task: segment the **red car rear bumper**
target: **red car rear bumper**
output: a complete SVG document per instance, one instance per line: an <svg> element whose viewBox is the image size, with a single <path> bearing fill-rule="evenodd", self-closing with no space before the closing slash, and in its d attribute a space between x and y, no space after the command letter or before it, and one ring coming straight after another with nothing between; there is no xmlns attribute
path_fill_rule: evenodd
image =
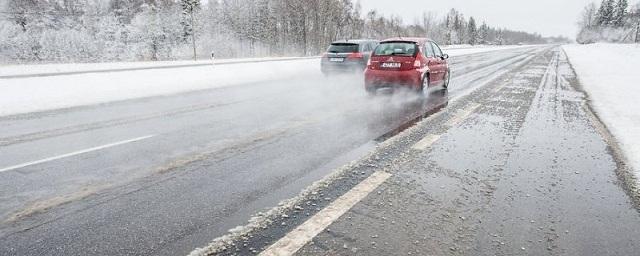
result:
<svg viewBox="0 0 640 256"><path fill-rule="evenodd" d="M418 89L422 84L422 73L418 70L395 71L389 70L378 70L366 69L365 74L365 88L368 90L374 90L380 88L401 86L404 87L408 87L414 89Z"/></svg>

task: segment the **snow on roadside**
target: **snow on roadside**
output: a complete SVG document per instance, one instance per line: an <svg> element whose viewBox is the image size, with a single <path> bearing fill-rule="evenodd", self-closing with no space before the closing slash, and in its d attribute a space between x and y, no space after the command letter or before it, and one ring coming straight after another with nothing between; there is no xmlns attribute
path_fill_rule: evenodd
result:
<svg viewBox="0 0 640 256"><path fill-rule="evenodd" d="M618 141L626 157L636 172L636 177L640 177L640 105L639 101L640 97L640 45L610 44L594 44L590 45L567 45L563 47L568 56L571 63L575 70L582 85L589 96L592 105L600 118Z"/></svg>
<svg viewBox="0 0 640 256"><path fill-rule="evenodd" d="M138 69L145 68L168 67L191 65L204 65L211 64L212 60L208 60L191 61L193 60L177 61L156 61L134 62L116 62L94 63L82 63L60 64L42 64L14 65L0 66L0 77L5 76L17 76L41 74L98 71L107 71L116 69ZM306 59L306 57L267 57L263 58L249 58L227 59L219 59L214 62L218 64L237 63L281 60Z"/></svg>
<svg viewBox="0 0 640 256"><path fill-rule="evenodd" d="M320 61L316 59L304 59L287 61L248 63L233 65L205 66L182 68L142 70L105 73L96 73L47 77L40 77L5 79L0 79L0 116L17 114L95 104L145 97L165 95L184 92L280 79L285 79L296 76L319 74Z"/></svg>

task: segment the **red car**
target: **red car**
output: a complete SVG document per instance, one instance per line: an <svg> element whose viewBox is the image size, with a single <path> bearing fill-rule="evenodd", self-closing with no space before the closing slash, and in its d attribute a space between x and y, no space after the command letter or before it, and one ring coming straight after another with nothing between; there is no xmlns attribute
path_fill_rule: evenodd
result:
<svg viewBox="0 0 640 256"><path fill-rule="evenodd" d="M380 88L406 87L421 92L427 88L439 86L446 90L449 84L450 76L450 72L447 60L449 56L443 53L439 46L432 40L425 38L393 38L382 41L373 52L367 65L365 72L365 87L368 93L374 94Z"/></svg>

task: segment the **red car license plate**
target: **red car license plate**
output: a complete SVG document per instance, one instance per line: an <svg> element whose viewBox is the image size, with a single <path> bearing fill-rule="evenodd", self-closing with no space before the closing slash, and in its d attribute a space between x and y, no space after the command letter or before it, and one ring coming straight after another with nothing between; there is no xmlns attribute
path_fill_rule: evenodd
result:
<svg viewBox="0 0 640 256"><path fill-rule="evenodd" d="M401 63L393 62L385 62L387 63L382 63L381 67L384 68L399 68L401 67Z"/></svg>

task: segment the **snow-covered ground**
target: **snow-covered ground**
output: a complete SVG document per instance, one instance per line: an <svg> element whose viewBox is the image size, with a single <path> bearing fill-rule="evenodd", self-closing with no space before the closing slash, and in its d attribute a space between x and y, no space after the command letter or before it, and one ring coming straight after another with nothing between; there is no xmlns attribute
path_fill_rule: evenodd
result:
<svg viewBox="0 0 640 256"><path fill-rule="evenodd" d="M576 72L583 87L589 95L592 104L596 112L619 142L627 158L635 170L637 177L640 177L640 74L640 45L618 44L593 44L589 45L567 45L563 47L568 56L570 61Z"/></svg>
<svg viewBox="0 0 640 256"><path fill-rule="evenodd" d="M0 79L0 116L34 112L131 99L230 86L280 79L296 76L312 76L320 73L320 59L301 58L294 60L285 60L266 62L242 63L231 65L201 66L161 69L154 69L98 73L91 73L42 77ZM194 62L180 61L178 62L156 62L80 64L7 66L0 68L0 74L21 74L51 72L68 72L98 69L137 67L148 65L182 65ZM521 46L493 46L445 50L449 55L454 56L512 48ZM252 59L256 60L271 60L269 59Z"/></svg>
<svg viewBox="0 0 640 256"><path fill-rule="evenodd" d="M252 63L247 63L232 65L204 66L180 68L143 70L101 73L93 73L61 76L0 79L0 116L103 103L114 101L162 95L250 83L278 79L284 79L300 74L319 72L320 59L306 59L285 61Z"/></svg>
<svg viewBox="0 0 640 256"><path fill-rule="evenodd" d="M0 66L0 77L7 76L15 76L36 75L62 73L82 72L103 71L129 69L159 68L166 67L174 67L194 65L204 65L211 64L212 60L204 60L194 61L187 60L183 61L158 61L136 62L116 62L100 63L46 64L18 65L14 65ZM309 59L306 57L271 57L267 58L249 58L227 59L219 59L215 60L216 64L242 63L251 62L274 61L282 60Z"/></svg>

